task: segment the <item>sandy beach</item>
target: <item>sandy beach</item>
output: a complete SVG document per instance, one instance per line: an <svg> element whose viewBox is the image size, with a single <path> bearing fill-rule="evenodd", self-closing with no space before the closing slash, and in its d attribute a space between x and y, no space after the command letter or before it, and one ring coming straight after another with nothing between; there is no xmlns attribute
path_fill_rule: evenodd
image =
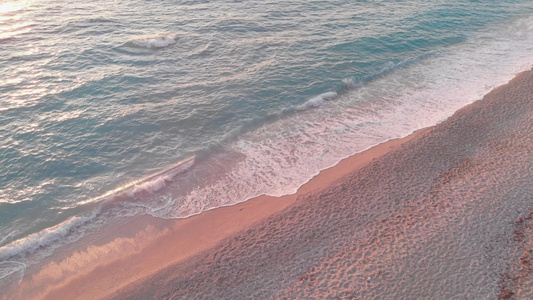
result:
<svg viewBox="0 0 533 300"><path fill-rule="evenodd" d="M170 221L147 217L108 226L122 233L118 238L88 240L86 248L65 254L63 260L50 262L38 269L32 269L9 298L72 299L421 299L529 299L533 297L531 252L533 245L533 71L518 74L510 83L497 88L478 101L460 110L447 120L435 126L418 131L406 138L390 141L348 158L336 166L322 172L293 195L282 197L261 197L233 206L212 210L184 220Z"/></svg>

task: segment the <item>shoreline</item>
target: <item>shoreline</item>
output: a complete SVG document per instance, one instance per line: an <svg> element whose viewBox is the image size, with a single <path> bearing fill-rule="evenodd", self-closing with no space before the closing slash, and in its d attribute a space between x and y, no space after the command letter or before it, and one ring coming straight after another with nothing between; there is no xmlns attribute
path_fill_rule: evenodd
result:
<svg viewBox="0 0 533 300"><path fill-rule="evenodd" d="M91 249L77 252L58 263L52 263L39 270L29 270L33 279L23 281L17 290L17 294L38 282L40 287L46 287L45 292L41 290L31 296L43 299L54 299L59 295L79 299L89 299L102 298L134 282L150 276L163 269L209 249L233 235L290 207L305 204L303 198L307 195L323 191L336 182L391 151L398 148L429 128L422 128L405 137L392 139L343 159L336 165L321 171L298 189L297 193L279 197L263 195L246 201L205 211L199 214L176 220L155 218L147 215L120 223L117 228L115 223L106 226L118 231L120 236L111 240L107 237L101 238L103 245L95 246L88 245ZM124 258L112 257L106 261L93 262L102 265L80 274L69 274L58 283L56 278L51 287L43 282L53 273L57 273L57 269L72 270L72 260L89 260L95 256L116 248L125 247L124 244L131 245L136 243L145 245L146 249L129 253L131 261L139 256L148 257L150 261L137 266L136 270L127 270L118 275L122 284L110 286L105 284L108 278L100 273L114 273L116 265L125 264ZM98 287L98 291L86 292L83 281L90 281ZM157 256L172 257L167 261L162 262ZM142 274L131 278L132 272L138 272L142 268ZM157 244L157 249L146 244ZM112 278L117 279L116 273Z"/></svg>
<svg viewBox="0 0 533 300"><path fill-rule="evenodd" d="M181 220L163 220L146 216L130 222L126 222L113 229L123 233L119 238L90 245L83 251L77 251L60 262L53 262L25 277L14 294L18 298L58 299L57 297L77 299L137 296L148 297L153 290L161 287L160 297L173 291L170 283L176 280L186 280L186 274L193 275L198 271L204 274L203 278L217 277L206 290L211 289L222 294L209 294L222 298L230 297L220 291L220 283L242 288L239 282L231 283L224 278L230 275L212 274L214 266L222 265L223 271L230 267L219 261L225 257L237 269L255 267L255 262L244 261L236 255L248 250L267 255L263 268L268 269L269 259L278 262L279 258L271 258L272 251L287 255L285 249L254 248L258 242L273 242L292 237L310 250L300 258L291 260L300 262L281 286L275 297L304 295L303 285L317 280L321 270L330 270L319 262L330 256L343 257L338 253L355 242L357 249L351 252L363 251L367 247L377 247L379 254L367 256L367 260L378 257L387 261L379 250L387 245L390 249L402 252L374 231L388 234L386 229L392 230L401 227L403 231L392 234L399 236L410 230L418 234L411 238L424 242L429 241L419 236L426 234L413 224L432 229L434 225L420 221L429 217L440 218L439 211L449 209L436 199L449 192L444 188L458 176L470 176L470 170L464 174L453 168L477 169L477 162L470 166L470 161L480 160L474 150L464 148L467 153L453 152L452 146L461 146L461 140L445 139L447 132L464 123L483 133L483 127L492 120L479 120L471 124L468 118L475 119L474 110L489 111L496 108L506 109L494 99L486 103L487 99L499 98L514 83L525 78L533 82L531 70L517 74L511 82L496 88L480 100L461 108L445 121L433 126L421 129L403 138L390 140L349 157L332 167L324 170L301 187L296 194L279 197L262 196L234 205L211 210ZM417 181L397 177L404 171L416 178L416 172L409 173L410 163L427 164L438 169L445 165L436 175L428 171L426 181L432 179L436 192L418 200L417 193L425 191L423 178ZM328 240L340 230L327 223L326 219L338 226L349 226L361 229L361 234L353 236L350 241ZM360 259L353 262L366 271L361 285L372 286L372 278L384 277L385 270L375 267L369 273ZM309 242L302 238L306 230L320 229L325 226L329 229L320 240ZM348 216L333 214L341 208L316 200L324 198L348 207L360 207ZM426 151L427 159L419 161L414 153L418 148L440 151L451 158L434 156ZM394 194L394 185L415 183L415 191L398 189L399 196ZM465 132L461 138L481 139L474 133ZM302 274L303 269L310 269L305 260L313 261L313 270ZM257 242L247 248L241 245L249 240ZM382 180L375 175L389 176L378 186L373 186ZM324 223L311 222L307 213ZM452 197L458 209L466 204L456 204L462 201ZM332 296L331 291L325 294L315 292L311 295ZM273 274L263 272L271 283ZM373 194L370 204L362 200ZM395 197L412 201L406 205ZM389 166L395 157L401 162ZM499 260L496 265L501 269L504 264ZM447 149L448 153L436 146L441 145ZM311 249L320 249L317 255ZM334 198L329 195L337 195L341 200ZM435 180L444 176L440 183ZM345 219L353 223L344 224ZM277 225L280 220L287 223ZM358 224L364 220L369 224ZM403 216L396 220L394 215ZM387 168L392 175L387 175Z"/></svg>
<svg viewBox="0 0 533 300"><path fill-rule="evenodd" d="M57 264L49 265L32 276L45 279L49 273L57 272L56 268L71 269L70 260L84 260L96 254L106 252L110 249L118 248L125 244L151 244L139 252L130 254L129 260L134 260L142 256L145 263L122 271L120 275L116 275L116 268L125 263L123 258L114 257L108 262L100 262L101 266L82 275L75 275L70 278L64 278L65 282L53 287L48 296L40 292L37 298L48 299L57 299L57 296L80 299L89 299L102 298L136 281L148 278L157 272L174 264L182 262L188 258L208 250L229 237L288 208L299 205L305 205L304 196L325 190L331 185L394 149L398 148L428 128L423 128L403 138L393 139L341 160L337 165L323 170L299 188L297 193L279 197L262 195L243 202L210 210L178 220L161 219L149 216L139 217L114 229L122 233L120 237L107 242L82 253L77 253ZM115 273L110 277L121 280L122 284L110 286L104 283L109 279L101 273ZM91 281L91 286L98 286L98 290L88 293L84 285ZM131 274L141 270L141 274L131 278ZM171 258L162 262L160 256ZM152 236L146 242L147 234ZM108 226L114 228L114 224Z"/></svg>

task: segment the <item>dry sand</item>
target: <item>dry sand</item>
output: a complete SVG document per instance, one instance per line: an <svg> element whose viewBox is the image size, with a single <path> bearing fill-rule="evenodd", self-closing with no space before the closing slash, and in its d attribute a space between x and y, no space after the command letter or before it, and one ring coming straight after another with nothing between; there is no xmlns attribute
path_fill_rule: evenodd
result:
<svg viewBox="0 0 533 300"><path fill-rule="evenodd" d="M494 90L483 99L461 110L444 122L416 133L407 138L389 142L347 159L337 166L323 172L294 195L280 198L262 197L234 206L210 211L191 218L170 223L151 219L143 220L151 226L135 225L137 229L119 239L98 243L61 261L51 263L24 279L15 296L55 299L91 298L148 299L493 299L501 298L533 299L533 216L533 72L523 72L508 84ZM131 224L122 224L123 228L132 228Z"/></svg>

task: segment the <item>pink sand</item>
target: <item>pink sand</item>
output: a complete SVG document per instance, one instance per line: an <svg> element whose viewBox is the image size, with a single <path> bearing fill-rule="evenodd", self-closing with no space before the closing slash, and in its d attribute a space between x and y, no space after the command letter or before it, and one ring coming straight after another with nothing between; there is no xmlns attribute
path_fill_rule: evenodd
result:
<svg viewBox="0 0 533 300"><path fill-rule="evenodd" d="M207 212L189 219L169 222L150 218L120 225L123 237L94 242L84 250L73 252L60 261L54 261L27 275L11 298L80 299L115 298L142 299L380 299L462 299L533 298L532 262L533 219L530 214L533 209L533 72L523 72L508 84L497 88L477 102L459 111L446 121L402 139L389 142L352 157L323 172L293 195L280 198L262 197L237 205Z"/></svg>

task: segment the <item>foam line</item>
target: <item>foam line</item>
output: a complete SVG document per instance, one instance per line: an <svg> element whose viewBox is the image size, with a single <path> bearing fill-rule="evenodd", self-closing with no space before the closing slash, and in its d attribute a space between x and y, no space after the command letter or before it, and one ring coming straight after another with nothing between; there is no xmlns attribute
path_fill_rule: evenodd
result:
<svg viewBox="0 0 533 300"><path fill-rule="evenodd" d="M195 156L192 156L168 167L163 170L137 180L135 180L111 190L100 196L80 202L76 205L81 205L98 202L108 199L111 200L120 196L124 196L132 197L136 194L145 191L151 193L153 193L165 187L167 181L171 181L175 176L188 170L195 164Z"/></svg>
<svg viewBox="0 0 533 300"><path fill-rule="evenodd" d="M298 110L303 110L308 109L312 107L318 107L324 104L328 101L332 100L338 96L339 95L335 92L326 92L310 99L300 106L299 105Z"/></svg>
<svg viewBox="0 0 533 300"><path fill-rule="evenodd" d="M3 261L5 262L0 262L0 280L2 280L6 278L14 273L24 271L26 268L26 264L20 262L12 261Z"/></svg>
<svg viewBox="0 0 533 300"><path fill-rule="evenodd" d="M30 254L41 248L47 247L53 244L60 244L68 236L79 229L93 222L97 218L101 211L101 206L99 206L88 215L84 216L75 216L55 226L46 229L22 239L15 241L10 244L0 248L0 260L4 260L26 254ZM110 191L101 196L89 200L84 203L97 202L107 199L114 199L120 195L132 196L138 193L145 192L153 193L166 186L166 182L172 180L175 176L188 170L194 165L195 157L193 156L170 166L168 168L127 184Z"/></svg>
<svg viewBox="0 0 533 300"><path fill-rule="evenodd" d="M155 36L145 37L141 38L132 40L131 43L132 44L138 47L147 48L161 48L166 47L170 45L175 44L178 37L175 35L157 35L159 36Z"/></svg>
<svg viewBox="0 0 533 300"><path fill-rule="evenodd" d="M55 226L46 229L22 239L15 241L10 244L0 248L0 260L6 260L26 254L32 253L41 248L43 248L53 244L61 244L59 242L78 228L95 219L100 212L100 209L94 209L90 215L78 217L72 217L65 221Z"/></svg>

